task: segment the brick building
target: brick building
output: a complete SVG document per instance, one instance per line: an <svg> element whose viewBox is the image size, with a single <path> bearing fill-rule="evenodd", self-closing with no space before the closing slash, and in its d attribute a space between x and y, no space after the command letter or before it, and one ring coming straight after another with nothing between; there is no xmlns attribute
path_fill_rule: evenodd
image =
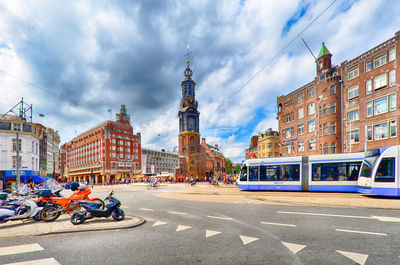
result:
<svg viewBox="0 0 400 265"><path fill-rule="evenodd" d="M319 55L316 60L317 66L317 74L313 81L286 95L277 98L279 129L281 137L281 155L306 155L364 151L366 147L370 149L380 147L399 144L398 125L397 118L400 113L398 109L397 94L399 84L396 79L399 61L397 57L400 32L396 32L395 36L353 59L343 62L337 66L332 66L331 60L332 56L323 42Z"/></svg>
<svg viewBox="0 0 400 265"><path fill-rule="evenodd" d="M93 183L97 184L106 183L112 183L113 181L125 178L130 178L141 171L141 137L140 133L134 134L133 129L130 123L130 115L127 114L125 105L121 105L120 113L116 114L117 118L116 122L112 121L106 121L83 133L66 143L62 145L60 157L60 168L64 169L63 176L67 181L76 181Z"/></svg>
<svg viewBox="0 0 400 265"><path fill-rule="evenodd" d="M252 136L250 141L250 145L248 149L246 149L246 159L248 159L252 158L252 156L258 157L258 149L257 145L259 136L257 135L253 136Z"/></svg>

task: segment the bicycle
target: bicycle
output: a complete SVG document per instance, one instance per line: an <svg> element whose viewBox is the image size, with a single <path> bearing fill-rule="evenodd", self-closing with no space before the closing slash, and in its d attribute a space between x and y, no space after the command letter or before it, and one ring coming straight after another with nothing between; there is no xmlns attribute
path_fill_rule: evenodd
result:
<svg viewBox="0 0 400 265"><path fill-rule="evenodd" d="M160 188L160 183L158 182L154 183L150 182L149 184L148 182L147 189L156 189Z"/></svg>
<svg viewBox="0 0 400 265"><path fill-rule="evenodd" d="M210 186L219 186L219 185L218 181L214 180L210 180L207 185Z"/></svg>

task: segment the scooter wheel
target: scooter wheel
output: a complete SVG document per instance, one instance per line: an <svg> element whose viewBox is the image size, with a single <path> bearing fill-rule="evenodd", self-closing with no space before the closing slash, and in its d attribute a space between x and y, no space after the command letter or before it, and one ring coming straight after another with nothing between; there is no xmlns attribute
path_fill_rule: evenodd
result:
<svg viewBox="0 0 400 265"><path fill-rule="evenodd" d="M56 208L58 207L52 206L47 206L49 207L45 207L40 214L41 219L47 222L51 222L57 219L61 214L61 212Z"/></svg>
<svg viewBox="0 0 400 265"><path fill-rule="evenodd" d="M36 214L36 215L31 218L36 221L40 221L41 219L40 213Z"/></svg>
<svg viewBox="0 0 400 265"><path fill-rule="evenodd" d="M112 218L116 221L121 221L125 218L125 214L123 210L119 209L115 209L112 213Z"/></svg>
<svg viewBox="0 0 400 265"><path fill-rule="evenodd" d="M81 224L85 221L85 217L81 214L77 212L74 212L72 215L70 220L72 224L76 225Z"/></svg>

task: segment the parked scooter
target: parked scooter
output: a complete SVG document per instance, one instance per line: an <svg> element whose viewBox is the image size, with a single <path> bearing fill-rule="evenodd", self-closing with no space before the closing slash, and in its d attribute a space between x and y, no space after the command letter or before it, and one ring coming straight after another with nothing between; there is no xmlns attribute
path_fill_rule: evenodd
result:
<svg viewBox="0 0 400 265"><path fill-rule="evenodd" d="M79 205L84 208L84 210L76 211L72 214L71 219L71 223L75 225L82 224L85 220L90 219L96 217L104 217L106 218L111 216L116 221L120 221L124 219L125 215L124 211L120 208L121 204L119 200L111 195L115 194L112 190L109 195L105 199L105 201L109 201L109 205L108 203L103 210L98 208L100 204L96 202L79 201Z"/></svg>

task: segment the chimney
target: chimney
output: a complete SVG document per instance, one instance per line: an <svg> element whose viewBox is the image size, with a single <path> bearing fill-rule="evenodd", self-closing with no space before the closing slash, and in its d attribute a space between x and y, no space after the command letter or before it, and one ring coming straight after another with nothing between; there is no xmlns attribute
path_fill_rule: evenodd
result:
<svg viewBox="0 0 400 265"><path fill-rule="evenodd" d="M206 138L202 138L202 142L201 145L205 145L206 143Z"/></svg>
<svg viewBox="0 0 400 265"><path fill-rule="evenodd" d="M215 148L218 149L219 149L218 146L218 144L215 144Z"/></svg>

